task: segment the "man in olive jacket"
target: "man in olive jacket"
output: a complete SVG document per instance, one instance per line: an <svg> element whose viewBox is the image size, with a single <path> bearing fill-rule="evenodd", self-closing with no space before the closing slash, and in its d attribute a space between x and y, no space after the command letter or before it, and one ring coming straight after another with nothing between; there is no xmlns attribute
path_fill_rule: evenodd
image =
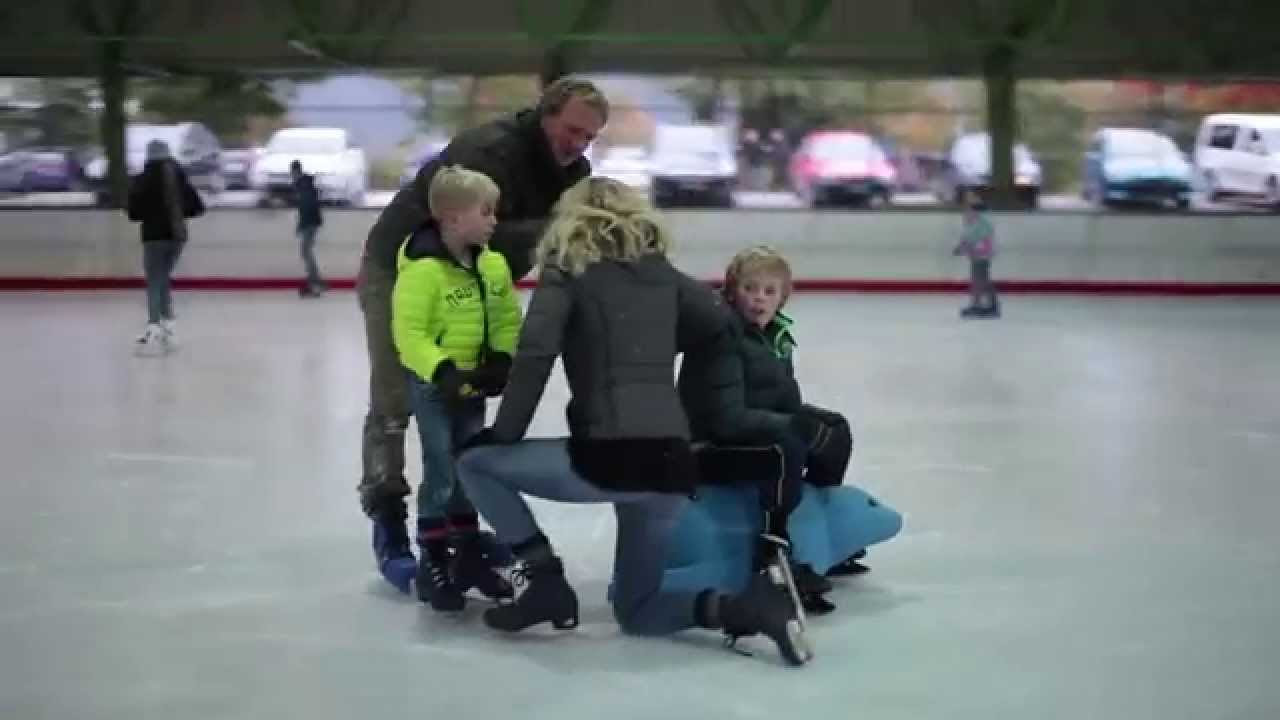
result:
<svg viewBox="0 0 1280 720"><path fill-rule="evenodd" d="M582 155L608 119L608 102L591 82L566 76L546 87L538 105L461 133L405 187L398 192L371 229L362 256L357 287L360 306L364 316L370 364L370 406L363 428L361 481L358 489L364 510L373 520L400 518L388 525L403 528L404 498L410 491L404 476L404 435L408 422L407 378L391 338L391 301L398 251L409 235L430 222L426 192L438 168L456 164L488 175L499 187L498 223L488 245L506 258L514 281L523 277L531 269L533 249L553 207L565 189L590 174L590 164ZM408 538L396 536L388 541L408 545Z"/></svg>

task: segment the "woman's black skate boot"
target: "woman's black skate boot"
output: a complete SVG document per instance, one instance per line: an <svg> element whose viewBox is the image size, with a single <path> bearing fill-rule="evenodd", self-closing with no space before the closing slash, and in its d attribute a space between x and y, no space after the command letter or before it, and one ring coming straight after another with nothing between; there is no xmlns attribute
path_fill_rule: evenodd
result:
<svg viewBox="0 0 1280 720"><path fill-rule="evenodd" d="M551 556L534 561L527 561L514 572L513 579L516 586L527 585L514 602L485 610L483 617L485 624L492 628L509 632L517 632L539 623L550 622L557 629L575 628L578 623L578 602L575 592L565 579L563 565L558 557Z"/></svg>

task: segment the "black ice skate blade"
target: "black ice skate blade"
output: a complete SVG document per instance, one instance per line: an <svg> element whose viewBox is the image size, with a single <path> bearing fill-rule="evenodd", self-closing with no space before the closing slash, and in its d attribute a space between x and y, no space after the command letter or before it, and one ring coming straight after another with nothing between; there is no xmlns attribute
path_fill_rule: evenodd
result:
<svg viewBox="0 0 1280 720"><path fill-rule="evenodd" d="M797 619L792 619L786 623L786 632L787 646L779 645L778 650L787 664L793 666L801 666L812 660L814 656L812 645L808 639L804 625ZM725 637L724 646L729 650L743 657L754 657L754 652L738 645L738 641L746 635L739 637Z"/></svg>
<svg viewBox="0 0 1280 720"><path fill-rule="evenodd" d="M807 636L804 624L798 620L792 620L787 623L786 628L789 648L779 648L787 662L794 666L804 665L812 660L814 656L813 648Z"/></svg>
<svg viewBox="0 0 1280 720"><path fill-rule="evenodd" d="M832 567L826 574L827 578L836 577L851 577L865 574L871 571L870 567L856 561L847 561Z"/></svg>

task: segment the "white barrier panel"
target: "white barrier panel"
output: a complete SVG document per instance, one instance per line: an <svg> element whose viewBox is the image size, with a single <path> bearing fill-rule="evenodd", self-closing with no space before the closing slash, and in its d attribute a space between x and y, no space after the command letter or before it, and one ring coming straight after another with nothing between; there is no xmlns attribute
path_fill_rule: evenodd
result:
<svg viewBox="0 0 1280 720"><path fill-rule="evenodd" d="M994 214L999 252L994 271L1001 281L1047 281L1063 283L1280 284L1280 219L1262 215ZM797 279L836 281L955 281L966 277L966 263L949 255L959 229L959 215L944 213L823 213L743 210L732 212L672 212L666 217L677 241L677 264L696 276L718 279L729 257L741 247L768 243L781 249L793 263ZM117 212L49 209L0 212L0 280L12 286L15 279L135 278L141 275L141 253L137 227ZM277 210L215 210L190 223L191 240L177 272L182 278L278 279L301 276L293 213ZM378 211L328 211L316 249L323 272L333 278L354 278L363 242Z"/></svg>

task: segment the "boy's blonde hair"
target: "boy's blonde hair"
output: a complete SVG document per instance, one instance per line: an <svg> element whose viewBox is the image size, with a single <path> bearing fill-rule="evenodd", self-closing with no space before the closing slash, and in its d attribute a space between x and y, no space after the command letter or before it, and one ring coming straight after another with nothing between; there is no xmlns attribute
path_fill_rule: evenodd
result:
<svg viewBox="0 0 1280 720"><path fill-rule="evenodd" d="M501 191L494 181L486 174L468 169L459 165L451 165L439 169L435 174L428 188L428 207L433 218L439 220L444 213L464 211L478 204L496 206Z"/></svg>
<svg viewBox="0 0 1280 720"><path fill-rule="evenodd" d="M555 267L575 276L580 274L592 263L606 259L630 262L651 254L666 255L671 248L670 236L646 197L616 180L600 177L588 177L566 190L556 205L552 221L540 241L537 251L537 263L540 270L548 266Z"/></svg>
<svg viewBox="0 0 1280 720"><path fill-rule="evenodd" d="M731 300L740 284L748 277L763 275L772 275L781 279L783 295L782 304L786 303L792 291L792 272L789 264L779 251L769 246L756 246L741 251L734 256L726 269L724 295Z"/></svg>

